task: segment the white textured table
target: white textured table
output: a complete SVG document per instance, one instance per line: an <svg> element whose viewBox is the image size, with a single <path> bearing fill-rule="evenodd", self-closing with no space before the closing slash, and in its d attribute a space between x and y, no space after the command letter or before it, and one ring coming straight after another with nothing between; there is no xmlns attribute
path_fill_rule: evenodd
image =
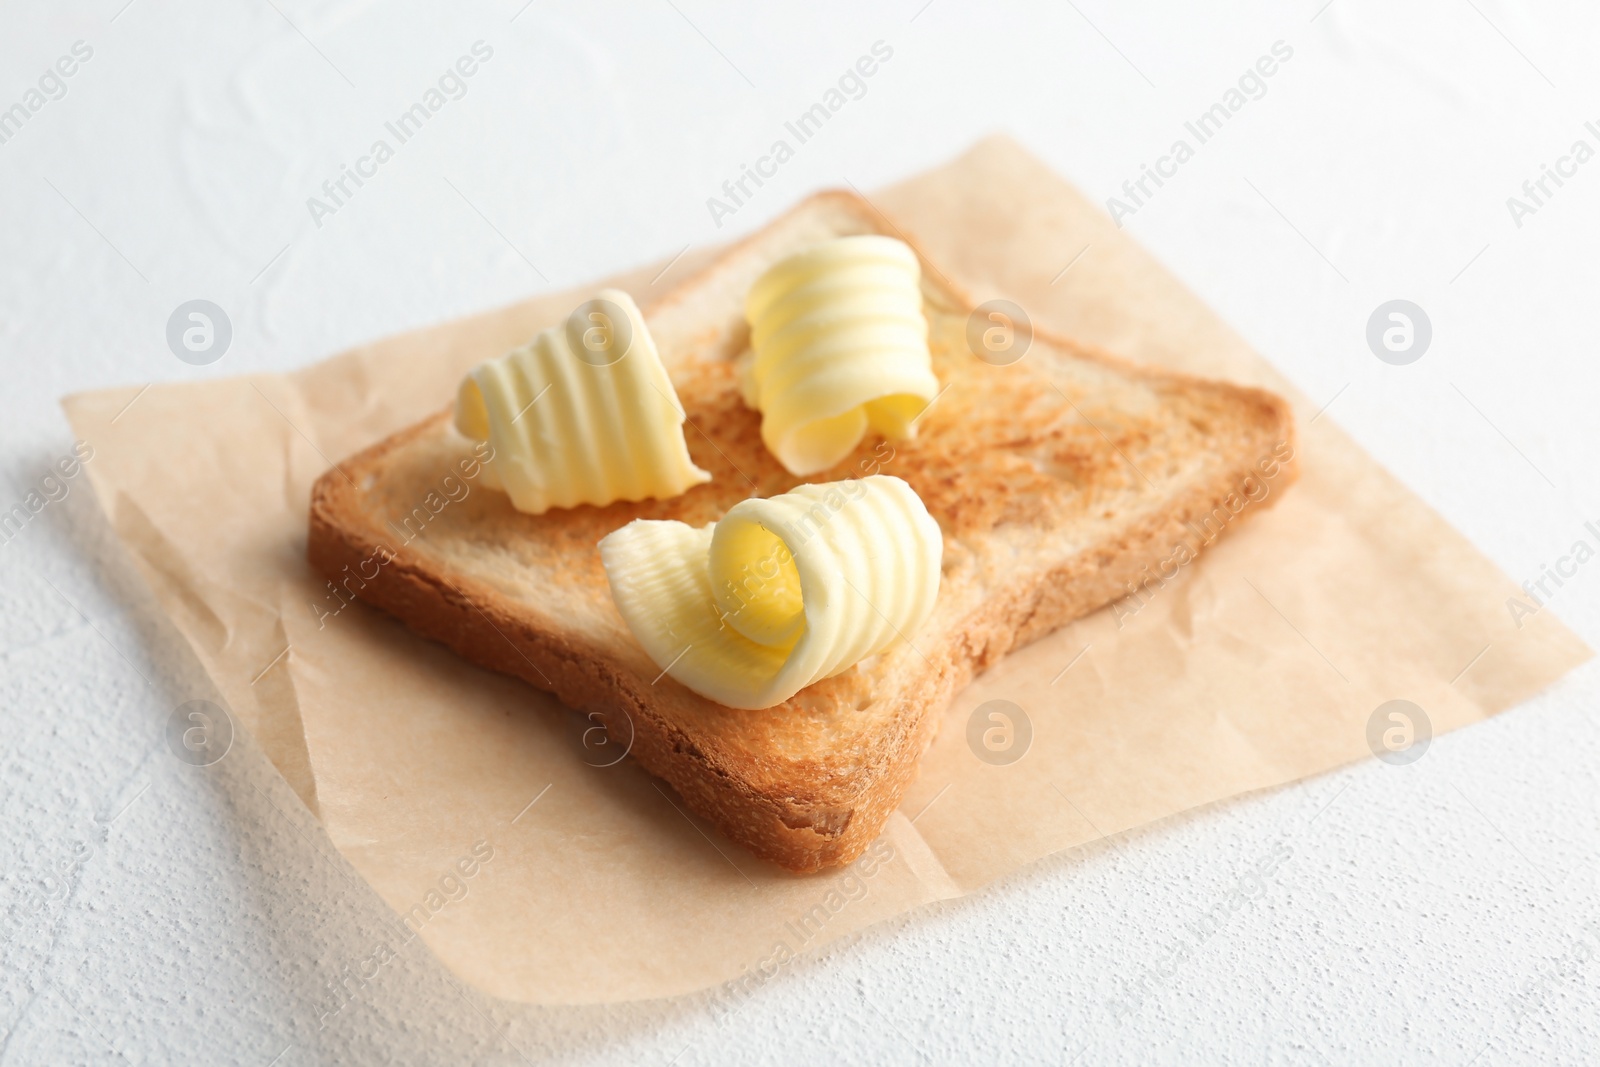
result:
<svg viewBox="0 0 1600 1067"><path fill-rule="evenodd" d="M1126 225L1399 475L1516 578L1538 579L1599 516L1600 378L1593 365L1600 138L1593 5L1299 0L1295 3L994 5L981 16L959 0L773 12L684 0L602 10L519 0L465 5L283 0L228 4L98 0L0 9L1 108L0 189L0 510L26 499L73 444L55 400L69 390L296 366L361 340L563 286L753 228L811 189L850 181L867 190L948 157L988 131L1005 128L1092 195L1127 200ZM785 970L730 1020L712 1016L708 998L579 1010L523 1008L462 991L419 947L319 1028L319 1002L387 916L250 742L204 774L173 760L161 732L173 706L212 691L120 553L80 474L0 548L1 1063L890 1062L1594 1062L1600 1055L1598 675L1590 664L1529 705L1441 740L1407 768L1372 761L1298 786L1217 806L1054 859L971 898L909 916ZM877 41L892 51L859 95L726 214L706 205ZM194 297L216 301L232 319L232 347L209 367L180 363L164 341L168 315ZM1425 308L1434 336L1423 359L1403 368L1378 361L1364 339L1369 314L1396 297ZM370 144L481 39L493 53L391 158L363 162ZM1549 604L1592 643L1600 638L1600 564L1582 565ZM1281 41L1273 75L1203 143L1186 130ZM1284 840L1292 846L1261 894L1214 928L1200 924ZM1145 163L1168 174L1131 198ZM369 175L331 198L346 165ZM1182 137L1193 157L1162 160Z"/></svg>

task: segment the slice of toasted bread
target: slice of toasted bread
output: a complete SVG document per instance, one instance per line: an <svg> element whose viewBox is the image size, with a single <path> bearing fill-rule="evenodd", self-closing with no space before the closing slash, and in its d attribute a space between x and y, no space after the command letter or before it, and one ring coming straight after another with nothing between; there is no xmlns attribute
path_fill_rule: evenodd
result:
<svg viewBox="0 0 1600 1067"><path fill-rule="evenodd" d="M846 462L805 480L824 481L877 472L898 475L916 489L945 534L943 578L929 625L904 643L765 711L739 711L715 704L683 688L646 656L612 604L596 544L601 537L637 517L709 523L746 496L782 493L797 483L762 446L758 415L741 402L733 362L748 345L742 304L748 286L768 265L806 243L837 235L897 231L856 195L829 192L812 198L731 250L645 314L686 411L689 452L714 479L674 499L524 514L460 474L473 445L455 433L447 410L348 459L315 483L310 514L309 558L327 577L481 666L515 675L600 719L646 770L671 783L691 809L753 852L795 872L849 863L874 839L901 798L951 696L1008 651L1126 594L1182 545L1208 544L1266 481L1274 489L1294 479L1293 424L1288 403L1267 392L1140 368L1064 340L1036 333L1021 360L1002 367L978 358L968 346L970 303L924 257L923 286L934 366L944 391L920 419L916 439L892 445L870 437Z"/></svg>

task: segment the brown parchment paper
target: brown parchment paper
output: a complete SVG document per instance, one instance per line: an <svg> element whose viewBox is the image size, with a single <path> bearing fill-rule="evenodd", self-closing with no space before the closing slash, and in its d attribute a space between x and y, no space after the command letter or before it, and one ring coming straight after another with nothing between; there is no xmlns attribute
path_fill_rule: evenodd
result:
<svg viewBox="0 0 1600 1067"><path fill-rule="evenodd" d="M1402 697L1423 707L1436 734L1472 723L1532 695L1591 654L1546 611L1514 625L1505 605L1512 583L1337 429L1208 310L1098 210L1010 141L1001 138L871 199L979 300L1006 295L1043 325L1146 362L1266 386L1295 398L1303 480L1127 618L1107 609L1012 655L956 698L901 810L855 868L799 878L758 861L679 810L679 802L626 760L608 768L578 741L585 723L524 684L479 670L360 604L318 619L334 603L304 560L309 486L330 464L446 403L463 371L559 319L596 285L367 345L290 374L90 393L64 402L74 430L96 448L89 470L105 511L163 607L194 647L241 727L247 728L353 865L447 966L492 995L541 1003L600 1002L678 994L742 976L740 989L797 954L920 904L969 892L1042 856L1193 807L1368 758L1367 719L1382 702ZM1015 702L1032 723L1032 745L1021 760L1001 767L977 760L965 741L971 711L992 698ZM698 265L691 255L652 286L653 268L612 280L647 304ZM1050 282L1086 246L1069 275Z"/></svg>

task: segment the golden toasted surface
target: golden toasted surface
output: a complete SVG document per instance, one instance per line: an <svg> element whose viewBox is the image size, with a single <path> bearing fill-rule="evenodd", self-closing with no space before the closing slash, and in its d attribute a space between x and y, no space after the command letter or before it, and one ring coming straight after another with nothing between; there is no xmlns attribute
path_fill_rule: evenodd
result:
<svg viewBox="0 0 1600 1067"><path fill-rule="evenodd" d="M688 418L685 431L692 459L714 479L674 499L523 514L469 476L473 445L452 430L447 411L368 450L325 475L314 490L310 555L334 579L349 562L383 551L395 559L356 593L482 665L516 674L585 710L598 710L647 769L671 782L694 809L755 852L799 871L849 861L875 836L909 780L945 703L972 675L1014 646L1117 598L1182 523L1217 506L1294 435L1286 403L1262 391L1150 372L1040 334L1019 362L995 367L967 347L969 304L925 270L924 289L935 369L943 392L919 421L915 439L891 444L872 436L835 468L803 480L819 482L877 473L896 474L915 488L946 536L939 603L925 631L892 650L763 711L733 711L687 692L644 655L612 606L597 547L599 539L635 518L713 522L741 499L782 493L798 483L760 442L758 414L744 406L735 381L738 340L675 351L667 363ZM704 294L737 294L737 280L788 251L797 234L867 225L871 214L845 212L836 196L810 201L686 285ZM1287 463L1274 474L1281 485L1294 477ZM718 308L729 323L739 310Z"/></svg>

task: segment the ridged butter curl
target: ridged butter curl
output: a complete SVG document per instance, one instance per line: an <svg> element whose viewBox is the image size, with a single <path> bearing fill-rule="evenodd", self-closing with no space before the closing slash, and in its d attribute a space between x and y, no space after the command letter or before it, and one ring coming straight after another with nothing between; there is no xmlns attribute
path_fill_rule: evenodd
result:
<svg viewBox="0 0 1600 1067"><path fill-rule="evenodd" d="M455 427L468 438L488 441L494 452L483 473L484 485L505 491L516 509L537 515L553 507L671 498L711 478L690 459L682 428L686 417L638 307L626 293L608 288L575 309L563 325L542 331L528 344L478 366L460 384L455 412Z"/></svg>
<svg viewBox="0 0 1600 1067"><path fill-rule="evenodd" d="M776 497L741 501L718 523L696 528L677 521L636 520L600 540L601 557L619 613L657 667L697 694L733 708L758 709L778 705L812 683L837 674L903 640L913 640L932 612L939 586L943 544L940 529L912 488L898 477L879 475L839 482L803 485Z"/></svg>
<svg viewBox="0 0 1600 1067"><path fill-rule="evenodd" d="M743 384L746 400L762 414L761 435L767 447L792 474L805 475L828 469L848 456L870 428L893 440L914 436L914 421L938 393L939 385L931 366L917 257L904 242L876 234L830 239L781 260L758 279L747 295L745 313L750 326L752 354Z"/></svg>

